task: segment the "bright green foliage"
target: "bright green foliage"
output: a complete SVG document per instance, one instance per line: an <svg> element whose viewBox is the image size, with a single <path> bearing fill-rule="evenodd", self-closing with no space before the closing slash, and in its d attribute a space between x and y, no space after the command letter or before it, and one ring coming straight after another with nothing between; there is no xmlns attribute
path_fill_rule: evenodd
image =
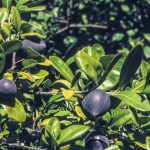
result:
<svg viewBox="0 0 150 150"><path fill-rule="evenodd" d="M122 0L90 1L92 0L66 2L61 0L50 1L44 0L3 0L0 4L0 78L7 78L14 81L17 87L17 92L15 96L8 99L0 97L0 149L17 149L16 146L32 147L28 149L69 150L86 150L86 135L91 131L96 130L109 139L110 145L105 150L112 150L127 149L131 150L140 149L150 149L150 138L149 134L150 128L150 58L150 42L150 34L140 26L144 25L145 14L148 10L150 2L145 0L140 3L136 2L129 5L128 1ZM104 114L99 118L91 119L82 108L81 102L86 95L96 89L100 89L105 91L110 96L111 106L108 112ZM25 52L23 48L22 40L33 37L44 38L47 45L45 53L41 54L29 46ZM48 10L44 11L45 7L46 2ZM144 7L140 13L138 8ZM61 27L66 27L61 31ZM99 106L100 110L104 106ZM96 43L92 44L87 45L87 43ZM85 13L89 10L89 14Z"/></svg>

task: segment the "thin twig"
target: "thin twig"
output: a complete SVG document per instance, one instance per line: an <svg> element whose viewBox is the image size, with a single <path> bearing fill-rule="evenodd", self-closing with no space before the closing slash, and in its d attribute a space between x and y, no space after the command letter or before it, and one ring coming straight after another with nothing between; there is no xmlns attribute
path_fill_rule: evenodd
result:
<svg viewBox="0 0 150 150"><path fill-rule="evenodd" d="M52 91L46 92L39 91L35 94L40 95L54 95L59 93L63 93L61 92L56 92ZM84 91L75 91L75 94L82 94L87 93L91 90L88 90Z"/></svg>
<svg viewBox="0 0 150 150"><path fill-rule="evenodd" d="M90 24L70 24L68 28L68 26L66 26L63 28L57 31L56 34L59 34L69 29L70 28L88 28L101 29L107 29L108 27L104 25Z"/></svg>
<svg viewBox="0 0 150 150"><path fill-rule="evenodd" d="M44 149L36 148L24 145L21 145L17 143L8 143L8 147L10 148L19 149L32 150L48 150L46 148Z"/></svg>
<svg viewBox="0 0 150 150"><path fill-rule="evenodd" d="M16 64L16 52L14 52L12 58L12 68L15 68Z"/></svg>
<svg viewBox="0 0 150 150"><path fill-rule="evenodd" d="M107 29L108 27L104 25L88 24L83 25L85 24L70 24L70 27L73 28L92 28L103 29Z"/></svg>
<svg viewBox="0 0 150 150"><path fill-rule="evenodd" d="M68 30L68 26L65 27L57 31L56 34L59 34L67 30Z"/></svg>

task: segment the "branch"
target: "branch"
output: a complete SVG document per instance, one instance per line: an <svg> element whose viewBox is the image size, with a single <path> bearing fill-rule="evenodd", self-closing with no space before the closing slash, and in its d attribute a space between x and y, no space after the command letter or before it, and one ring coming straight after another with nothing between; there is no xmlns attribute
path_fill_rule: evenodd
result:
<svg viewBox="0 0 150 150"><path fill-rule="evenodd" d="M12 67L15 68L16 64L16 52L14 52L12 58Z"/></svg>
<svg viewBox="0 0 150 150"><path fill-rule="evenodd" d="M54 95L59 93L63 93L61 92L52 92L54 91L45 92L39 91L35 94L40 95ZM90 92L90 90L85 90L87 91L75 91L75 94L82 94Z"/></svg>
<svg viewBox="0 0 150 150"><path fill-rule="evenodd" d="M108 27L104 25L90 24L73 24L75 23L71 24L68 26L70 27L66 26L63 28L57 31L56 34L59 34L69 29L70 28L88 28L101 29L107 29ZM60 20L59 22L66 24L68 23L65 21Z"/></svg>
<svg viewBox="0 0 150 150"><path fill-rule="evenodd" d="M108 27L103 25L89 24L84 24L86 25L82 24L70 24L70 28L92 28L103 29L107 29Z"/></svg>
<svg viewBox="0 0 150 150"><path fill-rule="evenodd" d="M30 147L25 145L20 145L17 143L8 143L8 147L10 148L19 149L32 150L46 150L48 149L43 149Z"/></svg>

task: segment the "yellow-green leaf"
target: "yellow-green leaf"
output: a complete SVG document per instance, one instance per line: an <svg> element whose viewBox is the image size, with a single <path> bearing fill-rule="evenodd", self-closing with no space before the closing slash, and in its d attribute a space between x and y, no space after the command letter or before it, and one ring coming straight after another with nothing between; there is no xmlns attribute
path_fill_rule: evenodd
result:
<svg viewBox="0 0 150 150"><path fill-rule="evenodd" d="M66 100L69 100L74 96L75 92L75 91L71 89L67 89L67 90L63 88L62 89L63 96L64 96Z"/></svg>
<svg viewBox="0 0 150 150"><path fill-rule="evenodd" d="M25 79L26 79L32 82L35 82L35 79L32 74L25 72L18 72L18 73L21 77L18 78Z"/></svg>
<svg viewBox="0 0 150 150"><path fill-rule="evenodd" d="M24 122L26 119L26 113L22 104L18 99L15 99L15 105L13 107L4 105L2 105L5 111L8 115L8 116L18 122Z"/></svg>
<svg viewBox="0 0 150 150"><path fill-rule="evenodd" d="M12 6L11 9L12 18L13 24L17 32L19 32L21 27L21 17L19 12L16 7Z"/></svg>

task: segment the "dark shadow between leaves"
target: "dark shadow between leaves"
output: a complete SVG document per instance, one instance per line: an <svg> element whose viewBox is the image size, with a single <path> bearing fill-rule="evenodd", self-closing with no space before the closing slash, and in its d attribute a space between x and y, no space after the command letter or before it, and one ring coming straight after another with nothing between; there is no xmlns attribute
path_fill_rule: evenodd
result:
<svg viewBox="0 0 150 150"><path fill-rule="evenodd" d="M12 107L16 106L15 105L15 97L11 98L5 99L7 98L0 99L0 104L5 105Z"/></svg>

